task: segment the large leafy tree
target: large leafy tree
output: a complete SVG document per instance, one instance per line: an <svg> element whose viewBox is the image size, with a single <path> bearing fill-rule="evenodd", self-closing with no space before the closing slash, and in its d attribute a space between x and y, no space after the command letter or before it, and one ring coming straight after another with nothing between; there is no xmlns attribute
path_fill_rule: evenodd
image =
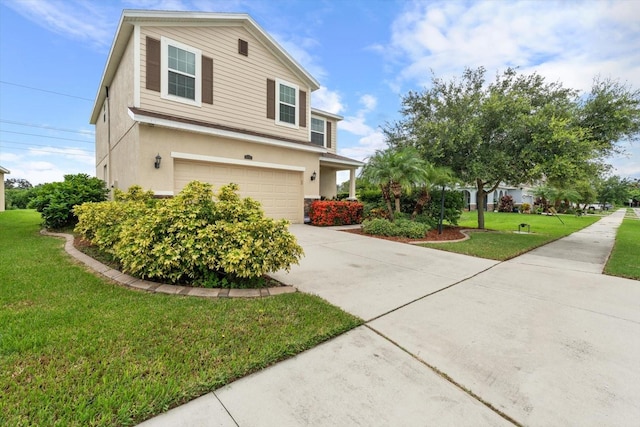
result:
<svg viewBox="0 0 640 427"><path fill-rule="evenodd" d="M5 189L19 189L24 190L33 188L32 184L27 180L26 179L16 178L10 178L5 180Z"/></svg>
<svg viewBox="0 0 640 427"><path fill-rule="evenodd" d="M601 181L597 186L598 200L601 204L613 203L620 205L625 205L628 201L630 197L630 181L629 181L618 176L612 176Z"/></svg>
<svg viewBox="0 0 640 427"><path fill-rule="evenodd" d="M497 76L493 82L486 82L484 68L465 70L461 77L446 81L433 76L431 87L421 92L411 92L403 98L403 120L386 128L390 142L398 146L414 146L419 149L425 159L437 165L450 167L461 180L476 187L478 200L478 228L484 228L484 197L496 189L501 182L515 185L544 177L555 184L572 182L602 170L602 158L614 151L620 138L631 139L638 135L640 114L638 93L630 91L626 86L608 81L596 82L592 93L581 98L575 90L564 88L559 82L549 83L539 74L523 75L510 68ZM617 116L613 124L607 119L612 116Z"/></svg>
<svg viewBox="0 0 640 427"><path fill-rule="evenodd" d="M400 200L403 192L410 194L416 185L424 184L426 179L426 172L429 166L412 146L399 149L395 149L389 148L385 150L377 151L368 161L362 171L362 177L380 187L391 219L394 217L394 211L391 204L391 199L394 198L395 212L399 213L401 209Z"/></svg>

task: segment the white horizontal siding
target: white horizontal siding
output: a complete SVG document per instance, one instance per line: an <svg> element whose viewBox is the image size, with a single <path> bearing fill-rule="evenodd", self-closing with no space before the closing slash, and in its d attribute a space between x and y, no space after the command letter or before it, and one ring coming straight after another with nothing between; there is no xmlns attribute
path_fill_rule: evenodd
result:
<svg viewBox="0 0 640 427"><path fill-rule="evenodd" d="M142 27L141 32L141 64L140 68L141 88L141 108L168 114L173 114L201 121L208 122L275 135L302 140L308 140L308 128L295 129L276 125L273 119L266 119L266 80L279 78L298 85L307 92L307 120L309 124L309 111L308 106L310 95L309 91L295 75L272 55L261 43L242 27ZM201 50L203 55L213 58L213 105L207 104L197 107L162 99L159 92L146 90L146 35L158 39L164 36ZM240 38L249 42L249 57L237 53L237 41Z"/></svg>

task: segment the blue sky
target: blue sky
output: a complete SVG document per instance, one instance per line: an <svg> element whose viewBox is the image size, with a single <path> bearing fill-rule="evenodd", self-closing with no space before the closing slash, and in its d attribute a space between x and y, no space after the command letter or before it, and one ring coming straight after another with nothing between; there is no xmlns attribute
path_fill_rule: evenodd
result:
<svg viewBox="0 0 640 427"><path fill-rule="evenodd" d="M0 0L0 164L13 172L7 177L24 178L35 184L62 180L64 173L94 173L93 127L88 123L92 105L122 9L183 10L248 13L322 84L322 88L312 94L312 106L345 116L339 127L339 154L362 160L385 145L379 126L399 118L401 96L411 90L420 90L429 84L431 71L445 79L460 75L464 67L487 67L489 77L511 65L525 73L536 72L567 87L588 91L595 75L618 79L640 89L640 1L495 1L271 0L262 1L164 0L30 0L24 1ZM628 155L611 159L616 175L640 178L640 144L626 145Z"/></svg>

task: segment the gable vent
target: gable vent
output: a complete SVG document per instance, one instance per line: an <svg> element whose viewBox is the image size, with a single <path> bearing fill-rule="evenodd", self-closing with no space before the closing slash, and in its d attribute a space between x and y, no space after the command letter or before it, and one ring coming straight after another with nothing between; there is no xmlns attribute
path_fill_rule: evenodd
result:
<svg viewBox="0 0 640 427"><path fill-rule="evenodd" d="M245 56L248 56L248 42L244 40L240 39L238 39L238 53Z"/></svg>

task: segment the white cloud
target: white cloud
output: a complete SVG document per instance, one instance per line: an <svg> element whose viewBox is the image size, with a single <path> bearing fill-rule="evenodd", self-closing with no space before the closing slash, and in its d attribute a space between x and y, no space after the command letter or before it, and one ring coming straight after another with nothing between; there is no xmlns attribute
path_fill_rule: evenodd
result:
<svg viewBox="0 0 640 427"><path fill-rule="evenodd" d="M366 94L362 96L361 95L360 102L364 107L367 112L375 109L377 105L377 98L372 95Z"/></svg>
<svg viewBox="0 0 640 427"><path fill-rule="evenodd" d="M43 156L50 157L54 155L60 156L64 159L71 160L87 165L94 166L95 162L93 153L83 149L71 147L63 148L49 146L49 147L30 148L29 151L30 155L35 156Z"/></svg>
<svg viewBox="0 0 640 427"><path fill-rule="evenodd" d="M330 90L325 87L321 87L321 88L312 93L312 106L319 109L335 114L339 114L343 111L344 107L342 103L340 93Z"/></svg>
<svg viewBox="0 0 640 427"><path fill-rule="evenodd" d="M294 59L309 73L315 78L320 81L324 80L328 74L325 68L320 63L320 58L310 53L311 49L319 44L317 40L307 37L300 37L296 35L290 35L286 36L282 34L275 33L271 33L271 35L282 47Z"/></svg>
<svg viewBox="0 0 640 427"><path fill-rule="evenodd" d="M524 72L536 71L553 81L561 81L566 86L584 90L589 88L593 77L598 74L626 80L640 87L640 52L637 48L637 41L640 37L640 2L624 1L600 2L566 2L550 1L544 2L516 1L510 2L480 1L471 3L453 2L415 2L408 5L391 26L391 39L387 45L372 48L384 55L394 74L388 85L395 91L401 90L404 84L427 86L430 82L431 70L438 76L446 79L460 74L464 67L486 66L490 75L507 67L519 67Z"/></svg>
<svg viewBox="0 0 640 427"><path fill-rule="evenodd" d="M358 160L363 161L368 158L378 150L384 150L387 146L383 132L376 130L359 139L358 144L353 147L346 147L339 150L339 153L344 156Z"/></svg>
<svg viewBox="0 0 640 427"><path fill-rule="evenodd" d="M115 23L103 17L111 15L102 4L75 0L60 1L56 0L12 1L3 3L38 25L48 30L74 39L87 41L101 48L106 48L111 44Z"/></svg>
<svg viewBox="0 0 640 427"><path fill-rule="evenodd" d="M12 178L20 178L28 180L31 184L35 185L50 182L62 181L65 174L70 174L85 173L91 176L95 175L94 157L92 153L84 149L72 148L46 147L32 148L28 150L26 155L22 155L6 152L0 153L0 164L10 170Z"/></svg>
<svg viewBox="0 0 640 427"><path fill-rule="evenodd" d="M374 129L365 123L366 119L363 114L359 114L356 116L350 116L345 118L340 124L340 129L345 131L359 136L363 136L368 135L374 132Z"/></svg>

